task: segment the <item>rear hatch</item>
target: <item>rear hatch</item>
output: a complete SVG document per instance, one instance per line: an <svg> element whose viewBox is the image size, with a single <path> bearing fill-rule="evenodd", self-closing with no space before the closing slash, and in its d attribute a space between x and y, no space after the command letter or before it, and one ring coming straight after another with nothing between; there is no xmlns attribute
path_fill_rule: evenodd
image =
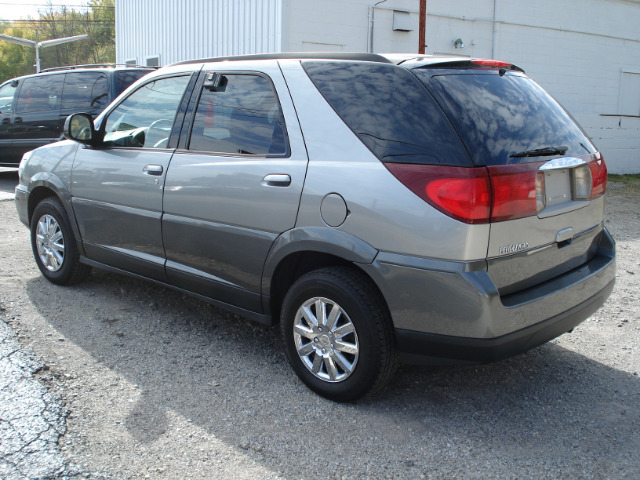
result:
<svg viewBox="0 0 640 480"><path fill-rule="evenodd" d="M512 294L567 273L592 259L597 253L602 234L603 203L607 174L604 159L570 115L545 91L515 66L492 61L468 62L422 66L411 70L428 89L447 116L460 137L477 169L487 173L487 194L491 199L486 221L490 221L490 238L487 251L488 271L502 295Z"/></svg>

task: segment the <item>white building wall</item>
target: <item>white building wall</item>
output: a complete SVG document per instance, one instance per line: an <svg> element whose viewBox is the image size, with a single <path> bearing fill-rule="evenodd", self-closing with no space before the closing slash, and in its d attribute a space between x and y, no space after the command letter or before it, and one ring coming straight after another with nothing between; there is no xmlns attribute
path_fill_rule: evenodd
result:
<svg viewBox="0 0 640 480"><path fill-rule="evenodd" d="M640 86L640 15L640 2L632 0L566 0L559 2L552 0L459 0L454 3L447 0L427 0L426 53L442 53L500 59L522 66L526 72L561 102L583 127L606 158L610 171L614 173L640 173L640 92L635 92ZM454 48L454 41L459 37L463 40L465 48ZM623 96L623 83L628 86Z"/></svg>
<svg viewBox="0 0 640 480"><path fill-rule="evenodd" d="M282 12L282 0L116 0L116 62L121 63L134 60L143 66L147 58L159 56L159 65L165 65L187 59L243 54L275 52L281 52Z"/></svg>
<svg viewBox="0 0 640 480"><path fill-rule="evenodd" d="M419 44L418 34L419 22L419 2L415 0L388 0L381 2L366 0L285 0L284 6L283 51L340 51L363 52L369 51L372 43L372 50L378 52L417 52ZM394 10L409 14L411 31L393 31L393 16Z"/></svg>

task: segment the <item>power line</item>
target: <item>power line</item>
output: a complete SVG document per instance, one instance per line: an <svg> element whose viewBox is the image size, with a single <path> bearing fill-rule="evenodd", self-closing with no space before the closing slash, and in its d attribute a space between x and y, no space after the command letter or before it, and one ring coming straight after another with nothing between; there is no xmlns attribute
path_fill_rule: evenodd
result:
<svg viewBox="0 0 640 480"><path fill-rule="evenodd" d="M48 8L49 6L54 7L64 7L68 9L83 8L89 8L96 9L94 8L107 9L115 9L115 6L105 6L101 5L95 6L91 6L87 4L83 5L76 5L70 6L66 4L53 4L49 5L45 4L45 5L37 3L22 3L19 5L26 6L34 6L44 8ZM15 2L0 2L0 5L6 5L15 6Z"/></svg>

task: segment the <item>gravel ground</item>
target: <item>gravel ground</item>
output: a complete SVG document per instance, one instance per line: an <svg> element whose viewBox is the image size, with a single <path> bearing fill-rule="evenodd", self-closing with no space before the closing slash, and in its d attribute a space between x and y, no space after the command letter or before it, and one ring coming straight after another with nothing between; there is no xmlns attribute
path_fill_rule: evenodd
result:
<svg viewBox="0 0 640 480"><path fill-rule="evenodd" d="M1 382L0 428L7 428L4 397L17 396L24 377L55 410L49 430L58 441L56 467L45 475L11 473L5 434L1 438L0 477L9 478L297 479L536 478L640 478L640 284L640 188L610 182L606 222L618 243L618 271L616 288L604 307L571 333L513 359L485 366L434 368L403 366L389 388L374 398L348 405L336 404L314 395L297 380L284 359L276 329L255 325L189 297L133 279L95 270L87 281L74 287L57 287L39 275L31 254L27 229L18 222L13 201L0 202L0 318L15 331L29 358L8 391Z"/></svg>

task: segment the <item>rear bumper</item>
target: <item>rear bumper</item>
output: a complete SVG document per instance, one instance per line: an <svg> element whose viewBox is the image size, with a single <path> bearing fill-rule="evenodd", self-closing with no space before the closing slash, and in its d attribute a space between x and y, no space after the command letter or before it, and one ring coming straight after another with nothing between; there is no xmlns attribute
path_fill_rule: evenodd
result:
<svg viewBox="0 0 640 480"><path fill-rule="evenodd" d="M453 363L488 363L516 355L547 342L569 331L594 313L606 301L616 283L612 280L605 288L584 302L554 317L512 333L493 338L483 339L436 335L420 332L399 329L395 330L398 347L405 362L414 363L445 363L449 361Z"/></svg>
<svg viewBox="0 0 640 480"><path fill-rule="evenodd" d="M615 276L615 242L604 228L599 236L596 255L589 261L571 271L535 286L507 295L501 295L488 274L485 262L467 263L437 261L380 253L372 265L361 265L376 282L386 299L394 324L398 346L405 360L430 362L434 359L459 362L488 362L512 356L546 342L570 330L594 313L607 299L613 288Z"/></svg>

